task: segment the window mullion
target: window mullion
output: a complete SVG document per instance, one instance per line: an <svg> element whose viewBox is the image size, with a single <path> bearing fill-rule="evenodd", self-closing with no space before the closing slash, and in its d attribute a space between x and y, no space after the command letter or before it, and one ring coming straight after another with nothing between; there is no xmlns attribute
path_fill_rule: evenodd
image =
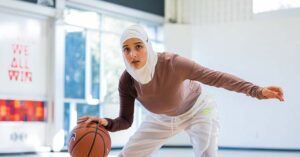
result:
<svg viewBox="0 0 300 157"><path fill-rule="evenodd" d="M88 30L85 30L86 40L86 48L85 53L86 51L85 56L86 56L85 59L85 99L88 103L92 98L91 91L91 84L92 80L91 73L92 66L91 65L91 56L90 47L90 43L88 35Z"/></svg>

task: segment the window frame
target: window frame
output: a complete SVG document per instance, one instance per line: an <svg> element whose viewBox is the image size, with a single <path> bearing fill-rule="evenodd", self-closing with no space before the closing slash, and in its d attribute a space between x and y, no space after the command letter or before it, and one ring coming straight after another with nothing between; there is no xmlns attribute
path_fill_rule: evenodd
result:
<svg viewBox="0 0 300 157"><path fill-rule="evenodd" d="M114 18L133 22L139 24L146 25L144 24L149 25L155 28L155 39L150 39L150 41L163 44L163 39L161 40L158 39L158 28L162 29L163 25L162 21L157 22L159 21L154 22L153 20L147 20L139 19L135 17L130 17L123 15L117 14L112 12L102 11L100 9L96 11L94 9L90 9L87 7L74 7L71 5L65 5L68 6L64 9L72 9L86 11L95 11L99 16L100 24L99 29L97 29L85 28L80 26L74 25L67 23L64 22L64 25L68 25L81 28L84 29L96 31L99 33L100 43L100 66L99 70L100 70L99 94L100 94L99 99L93 99L94 103L94 105L99 105L99 114L100 116L104 115L104 111L102 105L106 103L105 101L104 103L104 98L102 95L103 91L102 91L101 87L103 80L104 72L103 60L104 58L102 50L101 52L102 44L101 39L103 34L108 33L112 33L118 36L121 36L121 34L116 33L108 31L103 29L103 20L105 16L107 16L111 18ZM77 104L88 104L87 96L91 90L87 88L91 86L92 80L89 78L85 77L85 92L86 90L84 99L80 99L66 98L63 94L62 102L64 106L65 103L69 103L69 108L73 110L73 111L77 110ZM140 124L143 117L143 109L137 100L135 106L135 120L133 126L137 126ZM91 69L92 67L85 63L86 73L85 75L87 75L91 76ZM69 127L76 124L74 120L75 119L70 118L69 123ZM91 57L89 53L88 55L86 51L86 58L87 58ZM109 103L112 105L119 105L119 103ZM73 116L78 114L74 113ZM63 115L63 118L65 118L65 115ZM63 122L66 119L62 119ZM65 62L64 64L64 69L65 67ZM73 128L68 128L71 129Z"/></svg>

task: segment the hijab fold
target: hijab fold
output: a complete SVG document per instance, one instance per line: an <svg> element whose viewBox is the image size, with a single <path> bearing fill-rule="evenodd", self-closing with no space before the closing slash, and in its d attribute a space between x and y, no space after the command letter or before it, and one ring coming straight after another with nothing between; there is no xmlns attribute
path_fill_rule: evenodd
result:
<svg viewBox="0 0 300 157"><path fill-rule="evenodd" d="M131 38L137 38L141 40L145 44L147 52L147 57L146 64L142 67L139 69L137 69L131 66L128 62L124 54L123 52L123 57L125 64L127 72L137 81L142 84L146 84L152 80L154 75L155 69L155 65L156 67L158 56L157 58L157 53L155 53L150 42L146 32L141 26L137 25L133 25L129 27L128 27L123 33L120 40L121 48L125 41Z"/></svg>

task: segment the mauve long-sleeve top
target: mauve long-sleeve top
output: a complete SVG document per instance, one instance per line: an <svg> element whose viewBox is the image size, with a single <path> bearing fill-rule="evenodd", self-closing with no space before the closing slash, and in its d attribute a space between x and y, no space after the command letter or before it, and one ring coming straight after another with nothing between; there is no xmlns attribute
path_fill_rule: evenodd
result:
<svg viewBox="0 0 300 157"><path fill-rule="evenodd" d="M212 70L202 66L193 61L175 54L174 53L163 53L158 53L158 60L155 69L154 75L151 81L146 84L142 84L133 79L127 71L125 70L120 78L119 83L120 109L118 117L114 119L106 118L108 121L107 130L112 131L124 130L130 127L133 121L134 109L134 102L136 98L148 111L158 114L165 114L170 116L174 116L182 114L192 107L201 93L201 83L212 86L224 88L228 90L246 94L246 95L262 99L263 97L261 92L262 88L233 75L226 73Z"/></svg>

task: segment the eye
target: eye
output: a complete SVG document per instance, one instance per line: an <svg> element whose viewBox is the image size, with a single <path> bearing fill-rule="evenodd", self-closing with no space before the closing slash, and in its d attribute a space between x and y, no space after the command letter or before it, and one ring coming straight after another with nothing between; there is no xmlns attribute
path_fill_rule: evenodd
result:
<svg viewBox="0 0 300 157"><path fill-rule="evenodd" d="M123 47L123 53L124 53L128 54L129 52L129 48L125 47L124 49Z"/></svg>
<svg viewBox="0 0 300 157"><path fill-rule="evenodd" d="M140 49L144 47L141 45L136 45L136 49Z"/></svg>

